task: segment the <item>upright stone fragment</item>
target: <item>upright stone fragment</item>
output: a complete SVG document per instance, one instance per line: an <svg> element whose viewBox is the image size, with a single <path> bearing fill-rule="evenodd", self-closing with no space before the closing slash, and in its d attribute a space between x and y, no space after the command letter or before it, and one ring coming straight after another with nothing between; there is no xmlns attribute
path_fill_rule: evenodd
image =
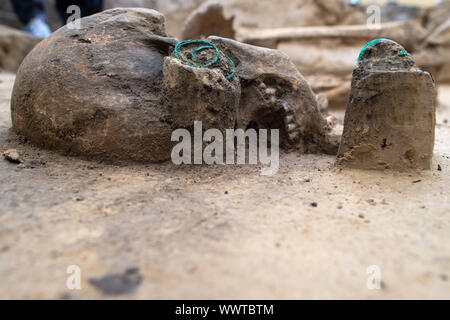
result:
<svg viewBox="0 0 450 320"><path fill-rule="evenodd" d="M437 101L437 96L434 81L431 75L418 69L412 57L405 51L403 47L393 41L385 39L378 39L368 44L362 51L360 55L357 68L353 71L352 87L345 117L344 130L338 154L338 162L347 166L365 169L393 169L397 170L416 169L430 169L434 144L435 112Z"/></svg>

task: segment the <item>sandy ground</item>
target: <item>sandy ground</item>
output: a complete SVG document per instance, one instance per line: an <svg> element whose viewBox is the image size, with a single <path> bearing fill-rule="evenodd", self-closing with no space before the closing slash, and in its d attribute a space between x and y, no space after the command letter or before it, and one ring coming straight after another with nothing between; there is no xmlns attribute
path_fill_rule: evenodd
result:
<svg viewBox="0 0 450 320"><path fill-rule="evenodd" d="M0 298L75 299L112 298L254 299L341 298L359 299L426 298L450 298L450 143L450 124L444 122L450 115L449 108L441 108L438 115L434 162L432 171L406 173L339 170L334 165L334 156L282 154L280 172L272 177L262 177L258 166L175 166L170 163L119 167L69 158L22 143L10 132L9 96L14 79L13 75L0 75L0 151L17 148L26 162L22 166L0 159ZM81 267L81 290L69 290L66 286L68 265ZM373 265L380 267L382 283L380 290L369 290L367 268ZM450 87L442 92L442 99L450 103ZM107 295L112 289L119 295ZM122 273L132 268L127 276ZM443 171L436 170L439 163Z"/></svg>

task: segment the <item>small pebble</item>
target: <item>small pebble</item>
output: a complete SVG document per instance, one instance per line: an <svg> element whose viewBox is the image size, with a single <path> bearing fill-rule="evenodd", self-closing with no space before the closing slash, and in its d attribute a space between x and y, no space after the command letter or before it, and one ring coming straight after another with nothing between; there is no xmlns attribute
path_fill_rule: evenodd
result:
<svg viewBox="0 0 450 320"><path fill-rule="evenodd" d="M9 149L3 153L4 158L9 161L13 163L21 163L24 161L22 161L18 152L16 149Z"/></svg>
<svg viewBox="0 0 450 320"><path fill-rule="evenodd" d="M128 268L124 273L112 274L107 275L103 277L99 278L90 279L89 283L105 295L119 295L130 294L134 292L138 286L142 283L143 279L142 275L139 272L139 268Z"/></svg>

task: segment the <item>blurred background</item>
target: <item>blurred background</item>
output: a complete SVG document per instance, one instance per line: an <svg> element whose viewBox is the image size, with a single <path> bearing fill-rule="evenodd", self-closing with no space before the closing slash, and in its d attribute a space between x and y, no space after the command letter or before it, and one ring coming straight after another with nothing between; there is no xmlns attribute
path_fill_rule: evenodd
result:
<svg viewBox="0 0 450 320"><path fill-rule="evenodd" d="M396 1L374 0L212 0L103 0L103 9L118 7L145 7L157 10L166 15L166 27L168 34L181 40L202 38L212 35L216 35L234 39L247 43L281 50L289 55L300 71L306 78L319 98L322 109L345 109L350 87L351 73L361 49L367 42L377 38L390 38L402 44L415 58L420 67L432 73L439 84L450 82L450 0L400 0ZM27 29L14 12L10 0L0 0L0 71L15 72L26 55L39 40L19 30ZM53 31L61 27L62 23L55 6L55 0L45 0L48 26Z"/></svg>

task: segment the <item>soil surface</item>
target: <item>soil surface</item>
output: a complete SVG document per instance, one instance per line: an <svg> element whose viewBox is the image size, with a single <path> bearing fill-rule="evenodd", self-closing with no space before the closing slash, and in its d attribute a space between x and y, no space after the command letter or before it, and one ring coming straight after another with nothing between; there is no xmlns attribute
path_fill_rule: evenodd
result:
<svg viewBox="0 0 450 320"><path fill-rule="evenodd" d="M382 299L405 298L450 298L450 143L450 86L440 91L443 104L438 113L432 171L406 173L366 171L336 168L334 156L318 155L281 154L279 173L272 177L260 176L260 166L176 166L169 162L163 164L116 166L67 157L23 143L10 130L10 98L14 77L3 73L0 77L0 152L16 148L24 163L18 164L0 158L0 299L95 299L99 298L170 299L238 299L357 298ZM68 290L66 268L75 264L81 268L81 290ZM369 290L367 267L377 265L381 272L381 290Z"/></svg>

